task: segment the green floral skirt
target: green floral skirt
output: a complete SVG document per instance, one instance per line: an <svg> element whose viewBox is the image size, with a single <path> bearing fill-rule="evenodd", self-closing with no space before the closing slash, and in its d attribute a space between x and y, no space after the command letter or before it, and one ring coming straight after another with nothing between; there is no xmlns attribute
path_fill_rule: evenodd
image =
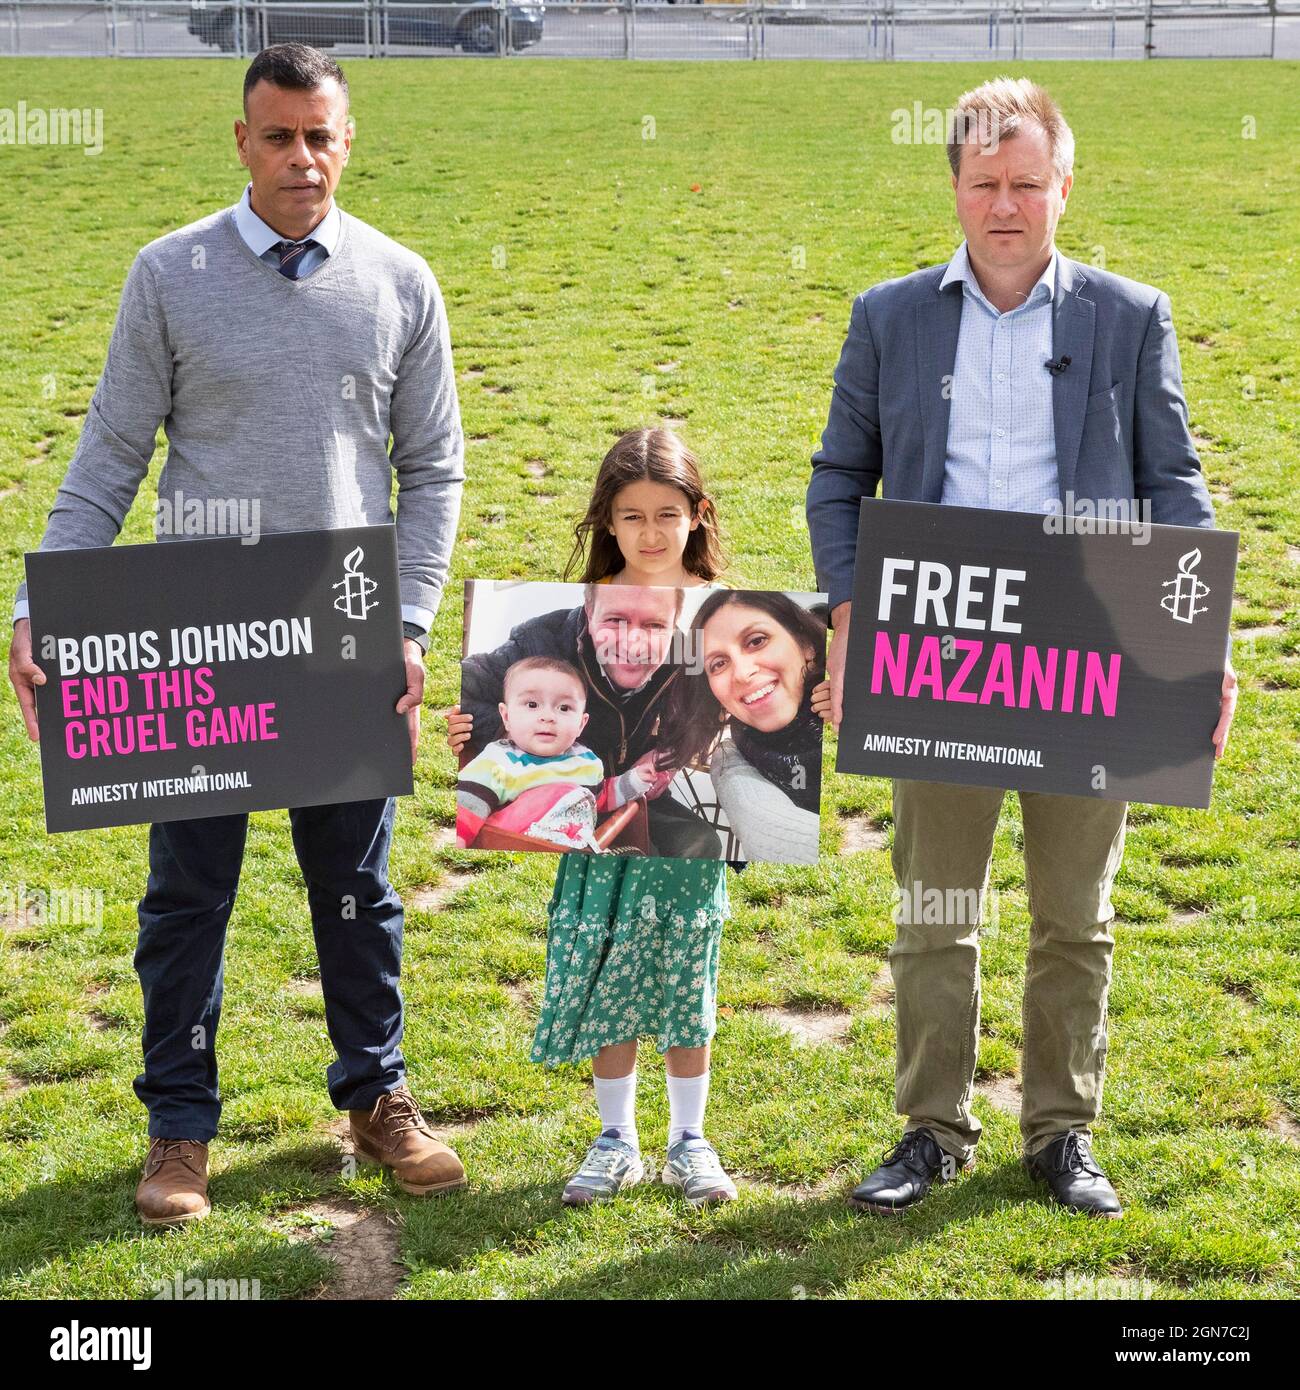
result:
<svg viewBox="0 0 1300 1390"><path fill-rule="evenodd" d="M548 913L547 969L540 1015L531 1053L532 1060L554 1066L593 1056L604 1046L651 1035L659 1048L704 1046L715 1032L718 966L722 927L730 911L723 860L624 857L571 852L562 856Z"/></svg>

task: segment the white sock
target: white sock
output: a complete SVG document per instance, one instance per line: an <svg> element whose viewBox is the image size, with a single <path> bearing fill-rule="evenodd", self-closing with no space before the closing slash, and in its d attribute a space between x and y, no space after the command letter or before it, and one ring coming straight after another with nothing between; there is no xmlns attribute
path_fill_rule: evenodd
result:
<svg viewBox="0 0 1300 1390"><path fill-rule="evenodd" d="M703 1123L709 1087L709 1070L695 1077L678 1077L667 1073L667 1087L670 1110L669 1146L679 1141L688 1130L697 1135L703 1135Z"/></svg>
<svg viewBox="0 0 1300 1390"><path fill-rule="evenodd" d="M614 1130L618 1138L639 1151L639 1143L635 1115L635 1102L637 1075L635 1068L627 1076L616 1078L593 1078L602 1132Z"/></svg>

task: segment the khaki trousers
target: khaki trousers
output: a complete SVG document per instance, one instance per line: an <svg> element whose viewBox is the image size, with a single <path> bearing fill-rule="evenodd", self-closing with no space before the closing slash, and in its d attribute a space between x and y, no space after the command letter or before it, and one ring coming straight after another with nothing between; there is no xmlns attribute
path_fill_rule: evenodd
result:
<svg viewBox="0 0 1300 1390"><path fill-rule="evenodd" d="M889 954L896 994L896 1110L907 1119L906 1129L929 1127L942 1148L964 1162L972 1156L981 1128L971 1109L979 1042L980 946L993 844L1004 791L993 788L897 780L892 787L895 830L892 858L899 894L895 943ZM1126 802L1021 791L1020 798L1031 925L1023 999L1021 1131L1026 1154L1037 1152L1054 1136L1073 1129L1088 1137L1100 1109L1106 1048L1107 1001L1113 949L1111 888L1123 855Z"/></svg>

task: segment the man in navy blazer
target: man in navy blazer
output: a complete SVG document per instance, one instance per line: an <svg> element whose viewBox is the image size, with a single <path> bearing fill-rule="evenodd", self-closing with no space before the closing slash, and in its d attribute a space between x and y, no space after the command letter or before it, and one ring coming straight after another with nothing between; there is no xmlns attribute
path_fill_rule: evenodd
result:
<svg viewBox="0 0 1300 1390"><path fill-rule="evenodd" d="M1027 80L998 79L963 95L954 113L948 150L956 208L966 238L950 262L875 286L855 299L821 446L814 454L806 505L819 586L829 594L835 633L828 660L834 722L839 728L860 501L870 497L1027 511L1130 507L1130 520L1212 528L1214 515L1190 433L1169 299L1162 291L1064 258L1053 238L1072 186L1073 135L1050 95ZM1003 790L898 780L893 787L897 933L890 953L897 1017L896 1109L906 1118L904 1136L850 1199L859 1209L898 1214L972 1164L981 1126L971 1110L979 1035L979 928ZM1091 1127L1100 1112L1112 946L1110 889L1122 858L1126 805L1118 801L1023 792L1019 792L1032 922L1024 991L1021 1125L1026 1165L1065 1206L1099 1216L1120 1216L1120 1202L1091 1153ZM1213 742L1221 757L1235 705L1236 680L1228 664ZM945 922L912 922L906 908L930 888L942 890Z"/></svg>

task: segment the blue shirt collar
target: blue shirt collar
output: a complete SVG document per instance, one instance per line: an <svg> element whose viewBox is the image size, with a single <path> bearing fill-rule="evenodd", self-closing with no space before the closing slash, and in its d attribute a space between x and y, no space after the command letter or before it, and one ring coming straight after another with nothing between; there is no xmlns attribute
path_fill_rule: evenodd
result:
<svg viewBox="0 0 1300 1390"><path fill-rule="evenodd" d="M963 293L975 297L994 314L1000 313L987 299L979 285L969 259L967 243L963 241L948 264L939 286L940 292L952 283L961 282L963 286ZM1044 301L1051 302L1055 294L1059 253L1054 247L1049 262L1019 309Z"/></svg>
<svg viewBox="0 0 1300 1390"><path fill-rule="evenodd" d="M245 189L240 201L233 209L236 226L242 238L256 256L260 257L285 238L262 220L251 208L251 182ZM308 236L332 256L338 243L341 232L341 212L332 200L330 209Z"/></svg>

